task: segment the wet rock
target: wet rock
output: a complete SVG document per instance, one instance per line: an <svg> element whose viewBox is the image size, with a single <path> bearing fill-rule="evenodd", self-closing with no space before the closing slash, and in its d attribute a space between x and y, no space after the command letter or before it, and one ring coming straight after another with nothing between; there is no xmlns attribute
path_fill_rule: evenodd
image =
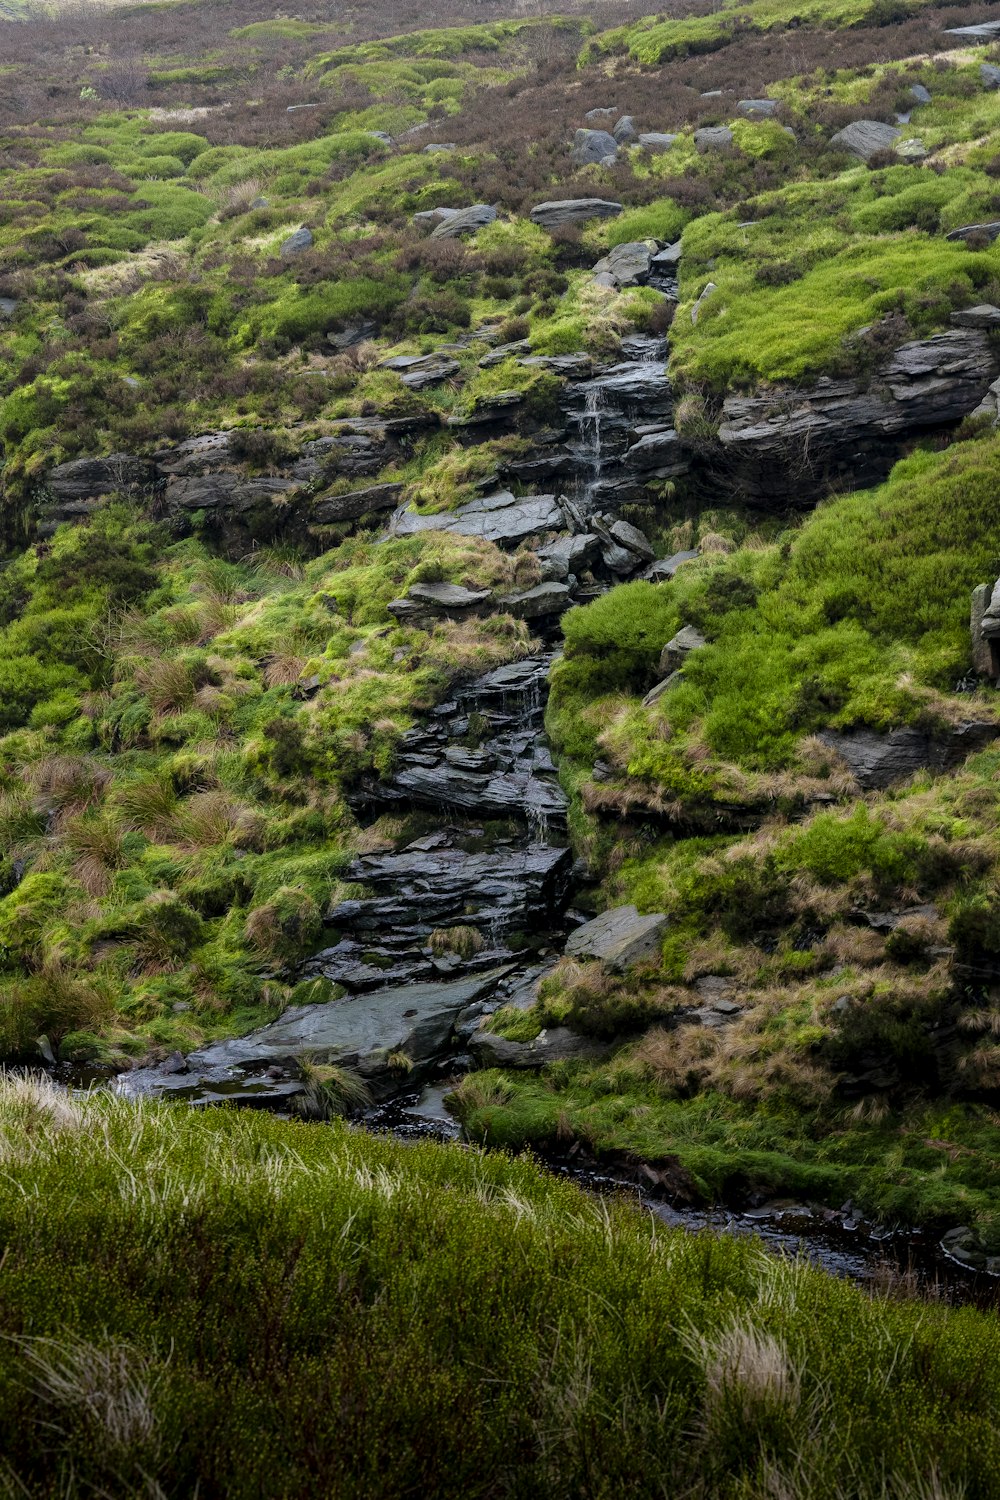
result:
<svg viewBox="0 0 1000 1500"><path fill-rule="evenodd" d="M571 576L576 577L591 568L600 556L600 540L594 533L586 532L560 537L554 542L538 549L537 556L545 573L561 583Z"/></svg>
<svg viewBox="0 0 1000 1500"><path fill-rule="evenodd" d="M615 124L612 132L614 139L619 146L631 144L637 137L638 133L636 129L633 117L628 115L623 115Z"/></svg>
<svg viewBox="0 0 1000 1500"><path fill-rule="evenodd" d="M755 119L771 118L775 116L780 108L780 100L762 99L745 99L738 102L736 107L738 112L748 118Z"/></svg>
<svg viewBox="0 0 1000 1500"><path fill-rule="evenodd" d="M459 535L476 536L503 546L515 546L530 537L564 529L565 521L563 511L556 496L552 494L517 498L508 490L471 501L455 511L423 516L407 511L396 514L391 529L393 536L408 536L427 531L447 530Z"/></svg>
<svg viewBox="0 0 1000 1500"><path fill-rule="evenodd" d="M897 128L878 121L862 120L850 123L831 138L829 144L831 149L848 152L867 164L877 154L894 149L902 132Z"/></svg>
<svg viewBox="0 0 1000 1500"><path fill-rule="evenodd" d="M668 426L655 426L637 429L638 440L627 449L624 456L626 464L632 469L642 473L648 473L649 479L678 477L690 469L690 457L675 429Z"/></svg>
<svg viewBox="0 0 1000 1500"><path fill-rule="evenodd" d="M655 241L632 242L616 246L594 268L594 274L610 276L613 284L619 288L645 285L649 280L652 262L658 248Z"/></svg>
<svg viewBox="0 0 1000 1500"><path fill-rule="evenodd" d="M692 625L685 626L663 647L659 661L659 672L665 676L669 673L680 669L692 651L702 648L707 644L705 637Z"/></svg>
<svg viewBox="0 0 1000 1500"><path fill-rule="evenodd" d="M675 143L678 138L677 134L671 134L659 132L648 132L639 134L638 143L643 149L654 153L667 150Z"/></svg>
<svg viewBox="0 0 1000 1500"><path fill-rule="evenodd" d="M530 210L530 217L533 222L543 228L549 229L570 223L585 222L598 218L604 219L620 215L623 209L622 203L596 198L548 201L537 205Z"/></svg>
<svg viewBox="0 0 1000 1500"><path fill-rule="evenodd" d="M977 1232L969 1226L956 1226L944 1234L940 1242L940 1248L946 1255L963 1265L976 1270L986 1270L987 1257L985 1247Z"/></svg>
<svg viewBox="0 0 1000 1500"><path fill-rule="evenodd" d="M972 240L993 243L1000 235L1000 220L962 226L951 231L945 237L947 241L967 241Z"/></svg>
<svg viewBox="0 0 1000 1500"><path fill-rule="evenodd" d="M694 142L698 151L704 153L711 151L727 150L732 147L734 138L731 130L725 126L709 126L698 129L694 132Z"/></svg>
<svg viewBox="0 0 1000 1500"><path fill-rule="evenodd" d="M510 970L508 965L472 977L390 988L333 1002L291 1008L276 1022L244 1038L217 1043L189 1054L182 1075L151 1068L125 1074L119 1081L119 1091L131 1097L161 1096L203 1103L228 1102L271 1106L280 1099L303 1091L299 1071L303 1063L338 1065L359 1073L376 1097L389 1097L403 1086L412 1088L447 1052L457 1016L468 1003L489 993ZM392 1054L405 1054L412 1066L402 1077L389 1061Z"/></svg>
<svg viewBox="0 0 1000 1500"><path fill-rule="evenodd" d="M629 905L611 909L575 930L567 940L565 952L571 957L596 959L612 972L622 972L639 962L657 956L668 925L668 917L663 913L641 916L636 907Z"/></svg>
<svg viewBox="0 0 1000 1500"><path fill-rule="evenodd" d="M610 1045L580 1035L563 1026L541 1031L537 1037L527 1042L514 1041L480 1029L470 1036L468 1045L479 1067L518 1070L542 1068L557 1061L594 1060L609 1055Z"/></svg>
<svg viewBox="0 0 1000 1500"><path fill-rule="evenodd" d="M303 253L312 247L314 243L314 237L308 227L302 226L284 240L280 248L280 258L285 259L293 258Z"/></svg>
<svg viewBox="0 0 1000 1500"><path fill-rule="evenodd" d="M570 155L570 161L575 166L583 166L596 163L602 163L617 156L618 144L613 136L608 130L590 129L578 129L575 134L573 146Z"/></svg>
<svg viewBox="0 0 1000 1500"><path fill-rule="evenodd" d="M655 550L644 533L632 524L622 520L616 520L607 528L613 540L640 560L651 561L655 556Z"/></svg>
<svg viewBox="0 0 1000 1500"><path fill-rule="evenodd" d="M355 490L341 495L330 496L314 501L309 510L310 523L321 525L331 524L354 519L377 512L395 508L399 503L404 487L401 483L391 482Z"/></svg>
<svg viewBox="0 0 1000 1500"><path fill-rule="evenodd" d="M883 734L868 730L843 731L823 730L818 737L844 760L864 791L887 787L922 770L941 771L948 770L959 764L969 755L1000 737L1000 725L982 721L973 721L935 735L909 726Z"/></svg>
<svg viewBox="0 0 1000 1500"><path fill-rule="evenodd" d="M472 234L496 221L498 215L495 207L483 204L477 204L450 214L434 228L431 235L432 239L456 238L466 234Z"/></svg>

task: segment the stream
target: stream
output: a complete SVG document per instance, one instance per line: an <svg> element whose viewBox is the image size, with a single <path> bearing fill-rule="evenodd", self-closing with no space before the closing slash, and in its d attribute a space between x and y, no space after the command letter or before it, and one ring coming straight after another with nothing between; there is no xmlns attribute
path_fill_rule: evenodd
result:
<svg viewBox="0 0 1000 1500"><path fill-rule="evenodd" d="M396 841L374 839L346 873L364 894L336 905L326 916L327 945L300 967L297 976L337 985L336 998L297 1006L251 1036L215 1043L120 1076L115 1087L126 1096L168 1098L199 1105L227 1102L282 1112L303 1108L309 1060L330 1063L360 1076L372 1101L361 1124L406 1139L457 1140L461 1131L443 1104L450 1082L476 1066L482 1020L502 1005L530 1009L540 980L558 960L568 933L585 919L570 904L583 876L568 845L567 806L543 729L548 677L560 646L559 610L648 568L654 553L636 529L610 516L628 446L669 436L663 346L647 340L626 361L570 387L566 412L566 451L572 453L573 499L543 495L507 505L502 496L442 519L465 533L484 514L498 544L517 545L537 512L539 555L552 563L565 595L558 610L531 618L534 654L454 685L450 696L403 736L391 777L365 777L350 796L363 827L392 814L404 830ZM547 1167L597 1193L626 1193L663 1222L693 1231L753 1234L778 1254L804 1254L823 1269L866 1285L905 1284L917 1294L993 1303L994 1280L961 1267L919 1236L880 1232L845 1209L837 1214L800 1204L764 1204L741 1212L675 1206L637 1167L593 1162L580 1156L545 1158ZM586 1055L587 1039L552 1032L544 1060ZM588 560L588 581L579 583L570 571L574 557ZM552 542L553 518L566 528ZM521 529L496 536L504 524Z"/></svg>

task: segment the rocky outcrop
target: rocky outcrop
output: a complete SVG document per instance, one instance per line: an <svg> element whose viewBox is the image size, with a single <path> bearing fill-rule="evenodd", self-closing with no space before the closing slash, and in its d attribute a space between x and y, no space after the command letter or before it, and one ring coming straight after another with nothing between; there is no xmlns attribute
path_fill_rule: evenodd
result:
<svg viewBox="0 0 1000 1500"><path fill-rule="evenodd" d="M314 241L313 234L307 226L302 226L284 240L280 248L280 258L285 259L293 258L312 248Z"/></svg>
<svg viewBox="0 0 1000 1500"><path fill-rule="evenodd" d="M728 150L732 147L734 138L731 130L726 126L707 126L694 131L694 142L698 151L702 153L713 151Z"/></svg>
<svg viewBox="0 0 1000 1500"><path fill-rule="evenodd" d="M946 235L946 240L953 242L960 241L967 242L971 241L985 243L993 243L1000 235L1000 220L971 224L962 226L951 231Z"/></svg>
<svg viewBox="0 0 1000 1500"><path fill-rule="evenodd" d="M104 458L81 458L57 466L49 472L39 499L40 534L49 535L61 523L84 519L103 499L118 495L128 497L153 496L162 486L162 476L152 462L126 454L116 453Z"/></svg>
<svg viewBox="0 0 1000 1500"><path fill-rule="evenodd" d="M973 590L971 608L970 628L972 640L973 668L979 677L995 682L1000 681L1000 581L993 585L981 585Z"/></svg>
<svg viewBox="0 0 1000 1500"><path fill-rule="evenodd" d="M761 99L745 99L738 102L736 107L738 112L748 118L755 119L774 118L781 106L780 101L765 98Z"/></svg>
<svg viewBox="0 0 1000 1500"><path fill-rule="evenodd" d="M649 282L654 258L661 248L656 240L636 241L616 246L593 267L594 276L607 275L611 284L620 289L643 285Z"/></svg>
<svg viewBox="0 0 1000 1500"><path fill-rule="evenodd" d="M597 960L610 971L620 973L640 962L658 955L669 920L663 913L641 916L635 906L628 905L612 909L578 928L567 939L565 950L569 957Z"/></svg>
<svg viewBox="0 0 1000 1500"><path fill-rule="evenodd" d="M831 149L845 151L867 164L878 154L893 150L902 132L896 127L878 121L860 120L851 123L835 134L829 141Z"/></svg>
<svg viewBox="0 0 1000 1500"><path fill-rule="evenodd" d="M495 493L470 502L455 511L424 515L405 510L395 515L390 529L394 536L408 536L430 531L447 530L459 535L474 536L508 547L515 547L526 539L564 530L567 524L564 511L557 497L551 494L523 497L517 497L509 490Z"/></svg>
<svg viewBox="0 0 1000 1500"><path fill-rule="evenodd" d="M537 1070L556 1062L597 1060L608 1055L613 1046L578 1034L565 1027L544 1029L531 1041L519 1042L479 1029L469 1039L469 1048L479 1067L521 1070Z"/></svg>
<svg viewBox="0 0 1000 1500"><path fill-rule="evenodd" d="M646 150L654 153L667 150L680 138L675 134L656 132L647 132L639 135L638 140L639 146Z"/></svg>
<svg viewBox="0 0 1000 1500"><path fill-rule="evenodd" d="M924 770L940 772L952 769L973 753L1000 737L1000 723L988 721L971 721L949 730L932 733L910 727L895 729L886 734L864 729L851 731L823 730L818 737L846 763L862 790L876 790L890 786Z"/></svg>
<svg viewBox="0 0 1000 1500"><path fill-rule="evenodd" d="M432 231L431 239L456 238L466 234L472 234L497 220L497 211L495 207L483 204L477 204L448 214Z"/></svg>
<svg viewBox="0 0 1000 1500"><path fill-rule="evenodd" d="M585 222L598 218L609 218L622 214L623 208L622 203L596 198L546 201L533 207L530 212L531 221L543 228L549 229L570 223Z"/></svg>
<svg viewBox="0 0 1000 1500"><path fill-rule="evenodd" d="M894 439L947 428L976 410L997 376L1000 362L985 330L960 328L902 346L879 367L870 381L822 377L806 391L782 386L748 396L726 397L718 434L718 458L745 498L762 505L811 504L826 489L847 480L853 488L877 483L886 475L901 451Z"/></svg>

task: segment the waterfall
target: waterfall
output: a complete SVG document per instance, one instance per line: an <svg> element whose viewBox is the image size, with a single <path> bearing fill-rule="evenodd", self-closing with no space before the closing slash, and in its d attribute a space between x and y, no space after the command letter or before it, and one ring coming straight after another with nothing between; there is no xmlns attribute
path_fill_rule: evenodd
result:
<svg viewBox="0 0 1000 1500"><path fill-rule="evenodd" d="M602 450L602 418L607 402L603 384L599 381L592 381L586 390L584 411L580 419L580 432L584 459L586 466L581 498L585 516L594 508L601 477L603 457Z"/></svg>

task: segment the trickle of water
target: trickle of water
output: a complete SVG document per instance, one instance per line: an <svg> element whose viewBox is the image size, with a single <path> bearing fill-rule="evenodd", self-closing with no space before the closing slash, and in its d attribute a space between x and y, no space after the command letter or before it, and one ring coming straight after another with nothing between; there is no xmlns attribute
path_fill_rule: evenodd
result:
<svg viewBox="0 0 1000 1500"><path fill-rule="evenodd" d="M586 390L584 411L580 419L580 433L586 468L581 497L582 504L587 514L595 501L601 477L603 457L602 448L602 416L606 406L606 397L603 385L599 382L592 382Z"/></svg>

